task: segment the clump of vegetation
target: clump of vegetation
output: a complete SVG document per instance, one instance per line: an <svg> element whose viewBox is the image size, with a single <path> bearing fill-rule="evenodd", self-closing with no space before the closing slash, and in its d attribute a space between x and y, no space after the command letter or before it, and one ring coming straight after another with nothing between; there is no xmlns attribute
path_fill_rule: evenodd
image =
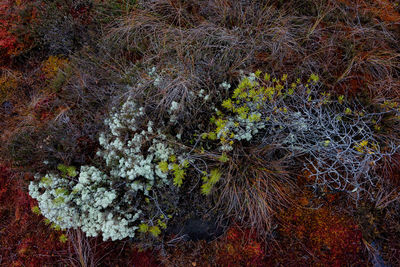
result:
<svg viewBox="0 0 400 267"><path fill-rule="evenodd" d="M399 119L400 110L396 109L398 104L388 102L383 104L380 109L371 111L371 107L363 106L355 100L346 101L343 95L334 96L326 92L319 92L318 87L319 76L312 74L305 85L300 84L300 79L290 85L285 74L281 79L271 78L268 73L261 78L261 71L252 76L244 78L235 89L231 98L223 101L222 105L229 113L225 115L217 109L217 117L213 117L212 121L216 126L216 130L207 134L210 139L219 139L222 151L231 151L235 141L248 141L259 146L269 146L287 153L286 159L305 157L307 162L307 168L315 179L314 188L327 186L332 190L344 191L350 193L356 193L356 200L361 194L366 192L367 187L376 185L377 179L373 168L382 158L394 155L399 149L398 139L391 140L376 133L379 129L379 124L385 116L392 116Z"/></svg>
<svg viewBox="0 0 400 267"><path fill-rule="evenodd" d="M8 100L8 98L12 95L14 90L17 90L18 85L20 76L21 74L17 72L9 71L5 70L0 77L0 102L4 102Z"/></svg>
<svg viewBox="0 0 400 267"><path fill-rule="evenodd" d="M302 84L300 79L290 83L286 74L279 79L257 72L242 79L229 98L221 102L222 110L216 109L216 115L210 119L215 128L211 131L201 135L202 139L208 142L219 142L217 147L222 153L218 159L224 167L223 178L221 184L215 193L219 192L219 204L237 219L256 228L259 233L263 232L268 233L272 228L272 219L275 213L290 203L287 196L295 190L294 180L289 178L290 170L309 171L310 184L316 192L328 189L332 192L344 192L357 202L364 198L373 201L379 201L370 189L376 187L380 182L376 167L383 159L393 156L399 149L398 139L391 139L379 134L379 123L387 116L397 117L399 112L394 105L390 108L362 106L356 99L348 100L342 95L335 96L320 90L319 78L316 74L311 75L306 84ZM219 179L205 179L201 190L208 194Z"/></svg>
<svg viewBox="0 0 400 267"><path fill-rule="evenodd" d="M169 144L167 137L160 130L156 132L152 121L146 121L144 109L129 99L104 122L110 131L100 133L99 142L102 147L96 154L104 159L105 171L94 166L80 166L79 177L75 168L71 166L59 165L60 175L50 173L30 184L29 190L32 197L38 200L41 213L52 222L58 225L63 229L80 227L89 236L97 236L100 232L106 241L109 237L113 240L123 239L129 237L133 238L137 229L143 233L150 232L154 237L158 237L160 233L160 227L165 229L167 221L172 216L165 210L169 207L161 207L158 190L165 190L172 185L172 181L168 180L168 170L171 169L174 175L173 184L180 187L185 174L183 168L187 167L188 162L180 156L176 159L174 147ZM147 206L155 206L151 214L146 214L146 210L150 210ZM139 227L139 221L146 222ZM171 206L173 199L169 199ZM149 223L151 227L145 229ZM167 160L171 161L169 166Z"/></svg>

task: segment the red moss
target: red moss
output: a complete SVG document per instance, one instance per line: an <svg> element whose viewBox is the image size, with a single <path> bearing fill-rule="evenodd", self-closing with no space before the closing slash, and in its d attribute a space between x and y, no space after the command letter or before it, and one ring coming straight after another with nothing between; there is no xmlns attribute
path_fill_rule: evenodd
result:
<svg viewBox="0 0 400 267"><path fill-rule="evenodd" d="M2 263L8 266L41 266L57 262L63 256L65 245L59 242L59 237L60 233L52 230L44 224L41 217L32 213L31 208L36 205L35 201L26 193L24 181L15 173L5 165L0 165L0 204L0 227L1 231L0 238L0 255L3 255Z"/></svg>
<svg viewBox="0 0 400 267"><path fill-rule="evenodd" d="M357 224L348 216L336 211L339 207L337 206L340 195L336 194L327 194L326 200L316 199L311 191L304 187L304 180L299 179L300 185L303 189L299 195L294 197L297 201L298 205L287 209L279 216L281 223L278 231L280 237L277 244L269 244L270 255L268 258L269 263L274 265L293 266L293 264L300 266L344 266L367 265L369 259L364 254L362 239L362 233Z"/></svg>
<svg viewBox="0 0 400 267"><path fill-rule="evenodd" d="M221 266L228 266L232 267L237 266L265 266L264 259L264 248L263 244L257 241L257 236L248 229L239 228L238 226L234 226L229 229L224 238L220 241L216 243L217 250L216 259L217 264Z"/></svg>
<svg viewBox="0 0 400 267"><path fill-rule="evenodd" d="M309 250L314 257L316 261L326 266L342 266L351 263L357 262L360 257L361 244L361 232L355 224L348 219L332 212L327 207L323 207L316 210L310 210L299 208L290 210L288 218L290 225L282 229L281 233L285 236L300 240Z"/></svg>
<svg viewBox="0 0 400 267"><path fill-rule="evenodd" d="M246 266L267 266L264 260L265 256L265 247L263 243L257 239L257 234L249 229L236 225L232 225L224 235L211 242L206 242L205 240L180 242L171 247L166 247L166 255L162 258L162 262L167 266L202 266L206 267L213 266L241 267Z"/></svg>
<svg viewBox="0 0 400 267"><path fill-rule="evenodd" d="M138 248L135 244L128 241L102 241L101 237L96 238L90 238L90 245L94 254L93 256L98 265L105 266L135 266L152 267L161 266L159 262L155 256L157 255L157 252L149 249L147 250L142 250Z"/></svg>

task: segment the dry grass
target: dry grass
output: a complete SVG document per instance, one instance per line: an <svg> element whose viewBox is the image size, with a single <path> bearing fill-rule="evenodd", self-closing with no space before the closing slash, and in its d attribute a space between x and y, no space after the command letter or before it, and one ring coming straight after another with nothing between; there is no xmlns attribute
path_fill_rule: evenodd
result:
<svg viewBox="0 0 400 267"><path fill-rule="evenodd" d="M219 189L220 195L216 206L223 211L225 215L256 231L259 236L266 239L276 227L274 220L275 215L280 212L284 208L293 204L289 197L296 189L296 185L293 183L291 175L287 170L285 159L274 159L275 149L265 148L251 148L244 150L238 150L234 152L233 157L229 162L227 167L224 171L225 176Z"/></svg>
<svg viewBox="0 0 400 267"><path fill-rule="evenodd" d="M98 266L99 261L98 257L96 260L95 255L96 251L92 251L96 249L96 244L93 244L85 235L82 231L78 230L70 229L72 230L68 230L69 248L69 253L70 257L65 260L69 266L90 267Z"/></svg>

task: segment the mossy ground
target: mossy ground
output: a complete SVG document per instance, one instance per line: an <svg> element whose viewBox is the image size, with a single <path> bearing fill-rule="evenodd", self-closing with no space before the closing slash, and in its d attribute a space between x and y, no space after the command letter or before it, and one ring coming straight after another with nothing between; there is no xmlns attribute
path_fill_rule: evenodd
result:
<svg viewBox="0 0 400 267"><path fill-rule="evenodd" d="M215 144L205 141L201 150L194 136L214 131L210 118L225 99L230 98L238 84L243 70L249 73L261 70L279 78L288 73L288 79L305 81L311 73L318 73L323 91L361 101L362 105L378 106L386 101L400 102L400 0L320 0L316 1L174 0L141 1L129 0L70 0L64 1L30 0L23 1L7 0L0 4L0 227L0 265L13 266L164 266L369 266L380 263L396 266L400 264L400 199L400 154L381 160L376 168L379 177L378 184L369 189L375 201L364 199L355 203L342 193L323 188L313 189L314 180L310 173L301 173L300 162L283 162L284 152L243 142L235 146L229 169L219 159ZM58 165L75 166L101 164L95 156L98 147L98 133L104 129L103 120L129 93L150 112L151 120L165 123L172 102L180 103L180 108L174 114L180 123L168 130L171 135L181 134L182 144L187 147L194 147L198 157L212 169L220 168L235 177L246 176L233 180L222 177L208 195L201 194L202 175L195 170L188 169L178 197L180 201L169 229L157 238L104 242L97 238L87 238L79 230L57 231L48 226L43 217L32 212L32 208L38 204L27 195L27 186L33 174L56 170ZM224 233L209 242L188 240L179 232L193 217L219 224ZM378 135L399 142L400 123L390 116L380 122ZM163 84L156 85L149 71L155 65ZM202 90L209 100L190 101L190 93L197 94ZM232 84L229 90L220 86L224 81ZM257 231L261 225L269 231Z"/></svg>

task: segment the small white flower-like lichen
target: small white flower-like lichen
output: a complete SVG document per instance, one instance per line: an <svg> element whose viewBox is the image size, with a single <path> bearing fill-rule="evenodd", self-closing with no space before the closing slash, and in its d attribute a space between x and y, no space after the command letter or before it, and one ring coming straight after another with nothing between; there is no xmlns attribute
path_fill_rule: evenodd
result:
<svg viewBox="0 0 400 267"><path fill-rule="evenodd" d="M170 108L170 112L172 112L178 110L179 106L179 103L178 103L174 101L172 101Z"/></svg>

